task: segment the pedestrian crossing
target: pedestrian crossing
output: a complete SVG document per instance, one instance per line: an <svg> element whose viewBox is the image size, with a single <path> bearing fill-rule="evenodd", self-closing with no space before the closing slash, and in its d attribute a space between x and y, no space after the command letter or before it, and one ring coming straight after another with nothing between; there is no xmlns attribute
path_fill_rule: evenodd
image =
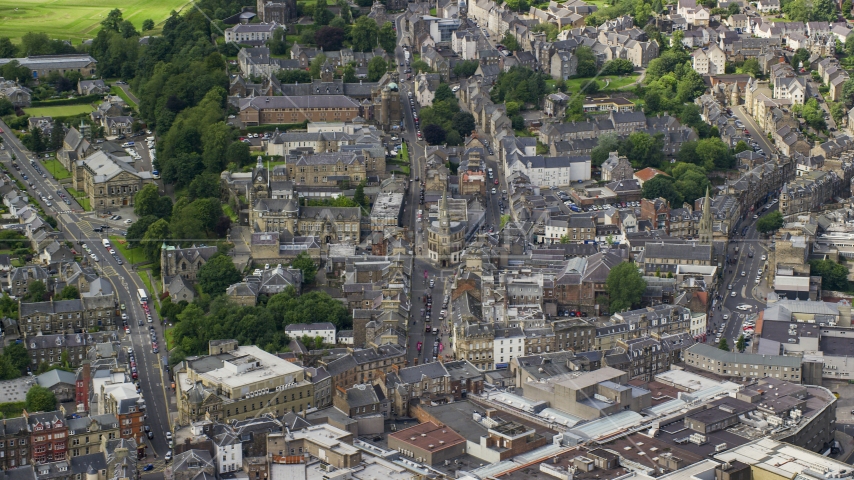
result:
<svg viewBox="0 0 854 480"><path fill-rule="evenodd" d="M61 210L57 212L60 214L68 214L73 213L73 210Z"/></svg>
<svg viewBox="0 0 854 480"><path fill-rule="evenodd" d="M102 268L101 270L104 276L109 277L118 275L118 273L114 267L108 265L108 266Z"/></svg>

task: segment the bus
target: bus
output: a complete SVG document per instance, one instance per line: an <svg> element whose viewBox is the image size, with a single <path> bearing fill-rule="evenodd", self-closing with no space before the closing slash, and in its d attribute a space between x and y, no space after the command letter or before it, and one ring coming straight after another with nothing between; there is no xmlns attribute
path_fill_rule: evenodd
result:
<svg viewBox="0 0 854 480"><path fill-rule="evenodd" d="M148 302L148 298L146 293L144 289L138 289L138 297L140 304L143 304Z"/></svg>

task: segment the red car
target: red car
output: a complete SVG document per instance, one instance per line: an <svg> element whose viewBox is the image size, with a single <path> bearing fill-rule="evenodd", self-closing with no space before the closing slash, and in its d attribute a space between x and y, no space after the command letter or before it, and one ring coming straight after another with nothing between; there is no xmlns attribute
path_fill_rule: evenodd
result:
<svg viewBox="0 0 854 480"><path fill-rule="evenodd" d="M499 185L499 180L497 179L494 180L494 185Z"/></svg>

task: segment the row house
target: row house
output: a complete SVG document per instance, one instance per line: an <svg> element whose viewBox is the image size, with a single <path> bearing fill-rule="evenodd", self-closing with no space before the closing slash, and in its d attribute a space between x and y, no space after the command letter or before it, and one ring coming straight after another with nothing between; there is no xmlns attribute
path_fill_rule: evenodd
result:
<svg viewBox="0 0 854 480"><path fill-rule="evenodd" d="M66 459L69 431L66 421L61 412L57 411L44 413L29 413L25 410L22 415L26 420L30 434L31 457L33 462L43 463L62 460Z"/></svg>
<svg viewBox="0 0 854 480"><path fill-rule="evenodd" d="M393 370L394 366L402 366L405 362L405 348L395 344L390 344L367 349L354 350L350 349L349 353L327 362L321 362L332 378L332 388L342 387L346 389L358 384L370 383L382 373L387 373Z"/></svg>
<svg viewBox="0 0 854 480"><path fill-rule="evenodd" d="M685 307L674 305L662 304L654 306L624 312L612 315L611 321L628 325L629 339L643 338L653 336L672 335L690 332L691 310Z"/></svg>
<svg viewBox="0 0 854 480"><path fill-rule="evenodd" d="M62 333L58 334L38 335L28 335L25 344L31 360L31 368L34 372L43 363L50 366L59 365L67 359L71 367L77 368L87 357L88 343L89 336L82 333L73 333L69 334Z"/></svg>
<svg viewBox="0 0 854 480"><path fill-rule="evenodd" d="M114 414L104 414L78 417L68 419L68 454L73 457L92 454L101 452L104 444L103 440L114 440L120 438L119 429L119 421Z"/></svg>
<svg viewBox="0 0 854 480"><path fill-rule="evenodd" d="M442 362L431 362L420 365L397 369L386 375L380 385L386 396L390 399L394 413L400 415L408 415L408 405L412 399L419 399L428 404L432 402L441 403L452 401L451 382L450 374Z"/></svg>
<svg viewBox="0 0 854 480"><path fill-rule="evenodd" d="M727 182L722 193L730 195L737 199L739 211L743 215L761 205L770 192L778 191L784 184L795 177L794 162L784 157L774 161L767 161L749 170L736 180Z"/></svg>
<svg viewBox="0 0 854 480"><path fill-rule="evenodd" d="M61 333L81 333L85 330L98 329L114 330L116 326L116 305L113 296L101 295L103 296L85 297L80 299L39 302L31 303L19 303L18 324L21 336L30 336L42 334Z"/></svg>
<svg viewBox="0 0 854 480"><path fill-rule="evenodd" d="M670 370L672 365L681 363L683 356L683 351L696 342L689 332L683 332L675 334L656 335L645 337L618 341L618 346L624 350L628 358L628 364L625 369L629 374L630 378L651 381L656 375Z"/></svg>
<svg viewBox="0 0 854 480"><path fill-rule="evenodd" d="M838 168L829 171L815 170L799 176L792 181L783 186L780 195L780 211L784 216L804 212L819 211L823 204L838 202L850 196L850 188L851 180L854 175L854 163L845 162L840 164Z"/></svg>
<svg viewBox="0 0 854 480"><path fill-rule="evenodd" d="M0 468L6 470L20 466L29 464L30 452L30 433L28 423L26 417L12 417L14 418L3 419L0 424Z"/></svg>

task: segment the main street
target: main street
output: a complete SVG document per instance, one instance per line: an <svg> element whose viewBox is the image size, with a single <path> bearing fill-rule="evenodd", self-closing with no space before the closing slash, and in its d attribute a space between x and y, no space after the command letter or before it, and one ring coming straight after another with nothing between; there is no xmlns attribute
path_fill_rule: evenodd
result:
<svg viewBox="0 0 854 480"><path fill-rule="evenodd" d="M760 284L755 281L757 275L762 272L761 285L767 284L768 274L767 263L768 253L767 246L755 228L758 220L753 219L754 212L748 212L745 220L741 222L732 237L734 239L727 244L728 258L735 258L737 263L725 267L720 293L723 297L721 309L712 311L712 318L708 321L709 329L713 331L711 339L707 338L707 342L713 342L723 314L729 315L722 337L727 339L727 343L732 350L735 346L735 342L742 333L742 326L744 319L757 313L765 305L765 298L758 292ZM762 214L766 215L776 210L778 203ZM749 310L738 310L739 305L751 306ZM744 226L748 228L745 236L740 236ZM732 290L727 288L732 284ZM731 292L736 292L734 298Z"/></svg>
<svg viewBox="0 0 854 480"><path fill-rule="evenodd" d="M407 360L409 365L420 364L426 360L432 362L432 347L435 339L439 338L446 349L449 336L444 330L437 335L424 332L427 325L439 327L438 316L441 306L445 280L453 270L442 271L429 261L426 238L429 213L420 202L420 181L425 181L426 163L426 143L417 141L416 128L408 93L414 91L414 81L406 81L406 66L403 36L404 16L399 14L394 21L397 29L399 42L395 52L396 67L400 78L399 84L404 127L400 133L401 142L407 142L410 158L410 187L404 208L403 217L404 225L410 226L413 257L412 284L412 320L407 326L408 331ZM424 297L428 292L433 295L433 314L430 322L426 322L426 315L422 315L421 309L425 307ZM423 210L422 221L417 220L417 210ZM418 341L423 343L422 355L417 350ZM434 279L434 287L429 289L429 279ZM416 101L416 113L420 107Z"/></svg>
<svg viewBox="0 0 854 480"><path fill-rule="evenodd" d="M83 213L83 209L52 176L47 168L42 168L45 178L38 174L28 161L36 157L24 147L6 124L0 121L1 134L7 153L14 154L21 170L17 171L10 166L11 158L7 155L1 158L11 174L26 185L33 183L27 190L33 202L38 202L47 213L56 217L59 230L97 271L113 285L118 303L126 305L132 335L124 335L122 330L116 330L122 338L121 347L125 352L118 358L126 360L126 348L131 345L138 360L139 385L146 403L147 423L155 436L152 440L144 439L150 448L148 462L155 462L155 457L160 458L169 450L165 437L166 432L171 431L170 412L176 408L169 401L172 396L166 392L172 386L168 381L168 372L161 367L166 354L164 329L158 320L156 309L151 307L154 327L163 356L152 352L148 323L145 323L145 314L137 298L137 289L148 289L126 258L121 266L101 243L108 233L96 234L92 228L108 223L96 215ZM96 263L82 251L82 243L86 243L100 260ZM54 196L51 208L39 198L39 193ZM71 201L71 206L66 205L57 195L57 190L63 191ZM155 292L147 292L153 302ZM21 174L26 174L30 180L24 181ZM143 319L143 327L137 324L139 319Z"/></svg>

